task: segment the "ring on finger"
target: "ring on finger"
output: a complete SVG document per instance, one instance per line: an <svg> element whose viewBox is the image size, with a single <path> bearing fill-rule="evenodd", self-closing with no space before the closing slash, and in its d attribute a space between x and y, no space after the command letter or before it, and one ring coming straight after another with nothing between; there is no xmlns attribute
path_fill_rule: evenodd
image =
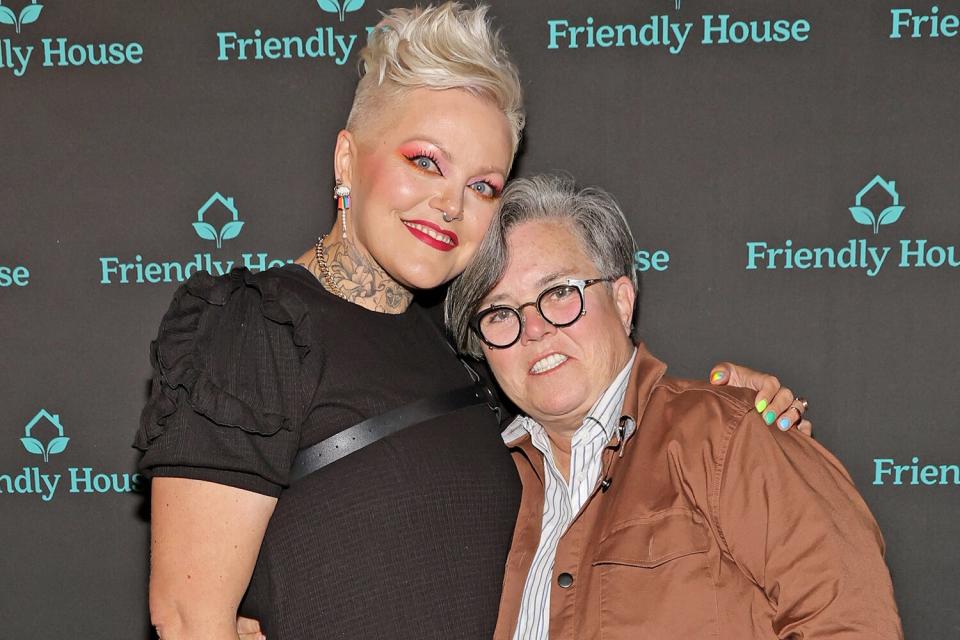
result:
<svg viewBox="0 0 960 640"><path fill-rule="evenodd" d="M802 414L802 413L806 411L809 405L808 401L802 397L797 397L794 402L798 405L798 412Z"/></svg>

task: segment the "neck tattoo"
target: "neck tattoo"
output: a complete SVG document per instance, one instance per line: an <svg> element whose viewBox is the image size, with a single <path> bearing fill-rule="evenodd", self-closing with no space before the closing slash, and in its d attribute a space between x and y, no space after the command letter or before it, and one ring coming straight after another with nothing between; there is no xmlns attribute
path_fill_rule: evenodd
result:
<svg viewBox="0 0 960 640"><path fill-rule="evenodd" d="M311 269L327 290L350 302L378 312L396 314L404 312L412 300L412 293L394 280L381 268L372 261L364 257L348 239L336 239L326 236L321 236L318 241Z"/></svg>

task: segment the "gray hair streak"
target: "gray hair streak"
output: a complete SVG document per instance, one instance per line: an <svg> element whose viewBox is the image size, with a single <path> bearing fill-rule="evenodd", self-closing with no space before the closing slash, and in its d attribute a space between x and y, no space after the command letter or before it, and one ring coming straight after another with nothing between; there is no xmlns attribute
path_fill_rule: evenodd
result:
<svg viewBox="0 0 960 640"><path fill-rule="evenodd" d="M567 222L602 277L616 278L627 275L638 289L638 281L634 266L635 241L621 209L613 197L603 189L592 187L579 188L568 176L541 175L513 180L503 192L500 211L487 232L477 252L462 275L451 284L446 297L445 320L458 351L482 359L481 341L470 329L470 321L479 308L480 303L496 285L502 277L508 261L507 238L511 228L531 220L557 220ZM634 322L637 316L635 307Z"/></svg>

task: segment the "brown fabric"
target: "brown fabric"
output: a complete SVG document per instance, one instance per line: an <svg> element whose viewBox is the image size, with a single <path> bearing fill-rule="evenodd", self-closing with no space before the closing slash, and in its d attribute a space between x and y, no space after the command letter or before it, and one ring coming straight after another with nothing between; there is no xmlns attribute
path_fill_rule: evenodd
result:
<svg viewBox="0 0 960 640"><path fill-rule="evenodd" d="M613 483L605 493L598 487L560 541L552 580L550 630L551 640L625 639L664 640L711 638L722 640L789 638L798 640L901 639L902 633L878 527L841 463L815 441L794 431L786 433L767 427L752 406L753 392L664 376L667 367L640 345L622 413L636 419L638 430L624 443L621 456L615 439L604 453L604 473ZM543 460L525 435L512 450L524 487L519 518L508 561L495 640L512 640L524 584L539 539L543 500ZM561 589L556 580L564 572L573 575L573 585Z"/></svg>

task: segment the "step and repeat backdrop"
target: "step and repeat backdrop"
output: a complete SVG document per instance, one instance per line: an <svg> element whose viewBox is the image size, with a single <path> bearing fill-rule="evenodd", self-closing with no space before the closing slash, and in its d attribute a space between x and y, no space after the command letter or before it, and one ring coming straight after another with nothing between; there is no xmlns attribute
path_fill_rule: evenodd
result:
<svg viewBox="0 0 960 640"><path fill-rule="evenodd" d="M650 347L680 375L705 376L712 362L729 359L772 372L809 401L817 438L844 461L880 523L908 639L960 638L960 436L960 2L785 0L492 0L493 13L522 73L530 115L516 175L560 170L617 194L639 239L636 267L643 279L642 328ZM195 271L223 273L241 264L255 271L288 262L332 224L332 151L357 79L357 53L387 0L211 0L200 2L5 0L0 5L0 628L0 639L150 638L147 603L149 503L131 444L149 381L148 344L175 289Z"/></svg>

